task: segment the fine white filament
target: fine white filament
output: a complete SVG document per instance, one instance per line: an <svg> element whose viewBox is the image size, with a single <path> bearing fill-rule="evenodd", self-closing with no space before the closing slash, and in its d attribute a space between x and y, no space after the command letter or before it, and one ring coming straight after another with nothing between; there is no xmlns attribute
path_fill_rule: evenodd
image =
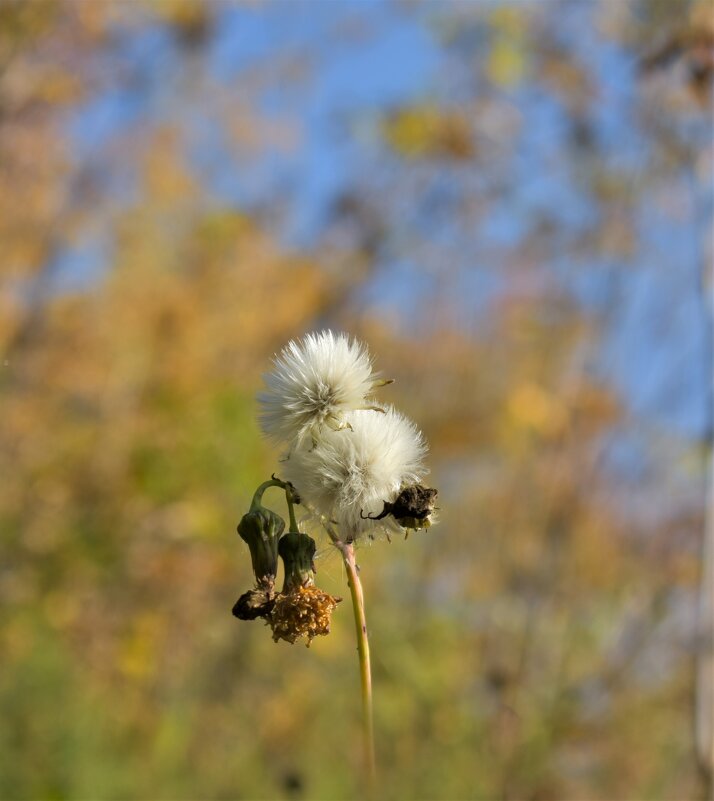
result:
<svg viewBox="0 0 714 801"><path fill-rule="evenodd" d="M329 330L307 335L304 339L291 341L274 360L274 370L263 377L268 390L257 396L261 407L260 422L264 433L278 443L298 443L316 441L324 430L339 430L347 427L346 413L369 405L369 396L378 380L372 371L371 360L365 346L343 334L335 334Z"/></svg>
<svg viewBox="0 0 714 801"><path fill-rule="evenodd" d="M423 463L427 448L423 437L415 425L391 406L383 411L363 410L346 413L344 418L349 427L339 431L324 429L315 444L306 442L293 450L283 465L282 473L295 487L303 504L315 514L337 524L343 538L349 541L381 531L401 531L390 516L378 521L367 519L381 514L386 501L393 502L403 486L419 481L427 471Z"/></svg>

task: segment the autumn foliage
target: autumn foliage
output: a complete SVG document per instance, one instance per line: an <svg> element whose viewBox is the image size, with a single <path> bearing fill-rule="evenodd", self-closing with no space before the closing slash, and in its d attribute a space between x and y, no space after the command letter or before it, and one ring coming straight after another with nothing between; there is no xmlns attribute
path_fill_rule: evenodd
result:
<svg viewBox="0 0 714 801"><path fill-rule="evenodd" d="M481 101L446 109L428 100L396 104L373 130L398 177L383 192L343 195L325 240L306 247L281 236L279 198L265 209L215 199L201 181L180 127L192 108L124 128L95 158L84 158L65 128L70 110L101 92L106 57L119 40L157 27L174 37L183 63L194 65L215 32L211 3L43 2L0 5L0 537L0 796L8 798L348 798L359 787L358 710L351 623L342 603L333 614L330 638L317 638L309 651L274 642L260 624L237 625L230 607L252 578L244 544L234 530L255 486L273 471L277 454L258 432L254 396L271 356L285 341L328 323L364 338L395 385L381 390L419 421L431 445L432 484L439 487L440 525L391 544L380 542L360 550L373 643L376 728L384 798L699 798L707 781L696 765L692 732L694 647L690 632L704 507L702 445L648 429L593 363L608 317L591 313L545 268L555 222L540 218L521 247L503 246L502 290L483 314L464 315L456 271L422 242L423 264L439 263L433 293L419 302L399 283L372 305L360 294L379 273L378 256L399 246L381 226L389 208L415 193L409 181L431 164L448 182L461 167L488 171L490 136L472 136L474 123L498 90L508 92L530 73L552 90L583 137L588 78L582 65L538 30L553 17L522 14L515 5L479 23L491 38ZM568 241L574 260L584 247L625 259L637 244L627 218L640 190L582 158L576 172L599 205L598 226ZM234 105L215 98L234 147L289 149L298 131L272 137L256 109L242 96ZM631 430L645 431L655 465L623 480L610 456ZM64 281L63 260L98 229L109 234L88 277ZM336 597L345 593L339 561L323 541L316 560L321 587ZM700 116L702 75L693 98L684 77L672 90L671 115ZM642 31L607 17L622 45L641 51ZM664 180L668 158L695 159L660 129ZM464 4L455 4L439 35L456 40ZM490 199L478 193L458 211L479 219ZM272 63L245 77L245 91L274 78ZM198 109L202 91L186 80L186 96ZM111 183L123 171L135 177L129 191Z"/></svg>

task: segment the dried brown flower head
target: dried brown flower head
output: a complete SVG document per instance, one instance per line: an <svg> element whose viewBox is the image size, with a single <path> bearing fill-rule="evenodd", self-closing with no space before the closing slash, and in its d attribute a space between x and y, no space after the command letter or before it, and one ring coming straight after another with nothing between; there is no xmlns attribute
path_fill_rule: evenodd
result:
<svg viewBox="0 0 714 801"><path fill-rule="evenodd" d="M377 516L362 515L365 519L380 520L388 515L392 515L398 524L407 530L414 529L428 528L432 523L432 518L438 493L436 489L425 487L417 483L402 488L399 494L393 502L385 502L382 512Z"/></svg>
<svg viewBox="0 0 714 801"><path fill-rule="evenodd" d="M259 617L267 617L273 609L275 595L274 582L271 576L258 580L256 587L244 593L235 604L232 610L233 615L239 619L244 620L253 620Z"/></svg>
<svg viewBox="0 0 714 801"><path fill-rule="evenodd" d="M296 587L287 593L281 593L276 596L272 611L268 619L273 632L273 638L276 643L281 639L294 644L301 637L307 638L307 647L315 636L329 634L332 613L342 599L329 595L313 585Z"/></svg>

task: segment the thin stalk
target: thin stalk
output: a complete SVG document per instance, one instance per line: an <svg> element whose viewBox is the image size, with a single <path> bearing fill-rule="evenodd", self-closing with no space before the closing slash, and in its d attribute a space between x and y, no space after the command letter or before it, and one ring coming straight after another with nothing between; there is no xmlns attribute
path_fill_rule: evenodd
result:
<svg viewBox="0 0 714 801"><path fill-rule="evenodd" d="M347 572L354 617L359 664L362 702L364 759L366 771L368 796L376 799L376 764L375 751L370 653L363 592L355 557L354 546L352 542L347 543L342 541L329 524L325 522L325 527L334 544L340 552Z"/></svg>
<svg viewBox="0 0 714 801"><path fill-rule="evenodd" d="M707 332L707 404L710 416L707 434L705 441L708 454L703 540L701 550L701 566L697 615L698 645L696 659L695 723L695 736L699 766L705 783L707 801L714 801L714 638L712 631L714 624L714 416L714 370L711 366L714 353L714 266L709 259L701 256L698 286L702 299L702 310ZM699 227L705 232L708 227L706 215Z"/></svg>
<svg viewBox="0 0 714 801"><path fill-rule="evenodd" d="M283 482L278 479L273 478L273 479L263 482L256 490L252 500L251 507L259 506L262 502L262 496L267 489L271 487L279 487L287 491L285 482Z"/></svg>
<svg viewBox="0 0 714 801"><path fill-rule="evenodd" d="M296 521L294 507L293 494L290 485L285 485L285 492L288 509L290 525L290 531L295 532L299 531Z"/></svg>
<svg viewBox="0 0 714 801"><path fill-rule="evenodd" d="M290 525L290 531L298 531L294 509L293 490L290 484L274 477L259 486L255 492L252 502L252 506L256 506L262 504L262 497L265 491L271 487L278 487L284 490L287 502Z"/></svg>

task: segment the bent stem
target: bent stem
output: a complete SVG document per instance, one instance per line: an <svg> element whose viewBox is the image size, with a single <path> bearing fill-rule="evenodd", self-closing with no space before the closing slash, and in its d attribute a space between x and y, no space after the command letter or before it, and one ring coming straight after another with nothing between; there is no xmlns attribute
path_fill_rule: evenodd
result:
<svg viewBox="0 0 714 801"><path fill-rule="evenodd" d="M262 483L255 492L252 501L251 508L261 505L264 492L271 487L278 487L284 490L288 509L290 525L290 531L299 531L295 516L294 508L295 500L294 491L292 487L288 482L284 482L274 476L269 480Z"/></svg>
<svg viewBox="0 0 714 801"><path fill-rule="evenodd" d="M361 686L363 721L364 753L367 781L368 794L370 798L376 798L376 765L374 737L372 688L369 644L362 587L355 558L354 544L342 541L328 523L326 527L333 542L340 552L346 569L355 622Z"/></svg>
<svg viewBox="0 0 714 801"><path fill-rule="evenodd" d="M286 483L273 477L272 479L264 482L257 488L252 499L251 508L253 508L261 505L264 492L271 487L279 487L287 491Z"/></svg>

